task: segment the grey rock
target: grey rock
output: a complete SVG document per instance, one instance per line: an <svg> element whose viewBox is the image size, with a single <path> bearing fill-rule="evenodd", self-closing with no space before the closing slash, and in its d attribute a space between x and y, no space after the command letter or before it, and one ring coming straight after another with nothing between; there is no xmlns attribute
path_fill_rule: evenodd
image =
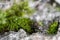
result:
<svg viewBox="0 0 60 40"><path fill-rule="evenodd" d="M17 34L18 34L19 38L22 38L27 37L27 33L22 29L20 29Z"/></svg>
<svg viewBox="0 0 60 40"><path fill-rule="evenodd" d="M22 29L20 30L19 31L14 33L14 32L9 34L9 35L2 38L0 40L60 40L60 33L58 33L55 35L45 35L38 32L37 33L33 33L32 35L27 36L26 32ZM20 36L21 35L23 36Z"/></svg>
<svg viewBox="0 0 60 40"><path fill-rule="evenodd" d="M21 28L18 32L10 31L10 34L1 38L0 40L18 40L23 38L27 36L26 32L22 29Z"/></svg>

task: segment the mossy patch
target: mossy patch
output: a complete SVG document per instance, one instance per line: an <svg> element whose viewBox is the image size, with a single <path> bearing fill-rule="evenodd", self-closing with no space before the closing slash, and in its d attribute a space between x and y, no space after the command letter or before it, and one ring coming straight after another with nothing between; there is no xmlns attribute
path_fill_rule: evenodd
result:
<svg viewBox="0 0 60 40"><path fill-rule="evenodd" d="M48 30L47 31L48 34L56 34L58 30L58 22L56 21L54 21L50 26Z"/></svg>

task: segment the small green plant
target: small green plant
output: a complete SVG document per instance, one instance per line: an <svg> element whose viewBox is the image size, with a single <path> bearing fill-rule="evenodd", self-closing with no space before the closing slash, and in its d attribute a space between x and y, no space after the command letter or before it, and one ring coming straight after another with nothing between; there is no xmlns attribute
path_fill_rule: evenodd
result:
<svg viewBox="0 0 60 40"><path fill-rule="evenodd" d="M33 22L33 21L28 18L20 18L18 21L18 25L21 25L19 26L25 30L30 33L31 32L32 32L31 26Z"/></svg>
<svg viewBox="0 0 60 40"><path fill-rule="evenodd" d="M1 10L0 11L0 32L3 32L4 28L6 28L7 21L6 23L7 20L6 15L6 13Z"/></svg>
<svg viewBox="0 0 60 40"><path fill-rule="evenodd" d="M20 18L15 16L13 17L8 18L8 29L12 31L17 31L21 28L28 32L28 33L32 32L31 26L33 22L33 21L28 18Z"/></svg>
<svg viewBox="0 0 60 40"><path fill-rule="evenodd" d="M8 30L13 31L17 31L19 27L17 21L18 17L14 16L10 16L12 17L7 18L7 22Z"/></svg>
<svg viewBox="0 0 60 40"><path fill-rule="evenodd" d="M31 32L32 32L31 28L31 24L34 22L28 18L23 18L25 14L29 14L28 15L32 14L33 11L32 10L28 5L28 1L23 1L21 2L19 3L21 4L15 4L10 8L5 11L0 10L0 32L4 32L3 31L5 32L6 30L11 31L17 31L21 28L25 30L30 33ZM22 16L23 16L23 17L22 18Z"/></svg>
<svg viewBox="0 0 60 40"><path fill-rule="evenodd" d="M56 21L54 21L50 26L47 32L49 34L56 34L58 30L58 22Z"/></svg>
<svg viewBox="0 0 60 40"><path fill-rule="evenodd" d="M24 2L20 2L20 4L16 4L16 3L9 9L5 12L9 13L7 14L11 16L12 15L19 16L20 17L25 15L26 14L30 15L35 11L33 9L29 7L28 2L29 1L22 1Z"/></svg>

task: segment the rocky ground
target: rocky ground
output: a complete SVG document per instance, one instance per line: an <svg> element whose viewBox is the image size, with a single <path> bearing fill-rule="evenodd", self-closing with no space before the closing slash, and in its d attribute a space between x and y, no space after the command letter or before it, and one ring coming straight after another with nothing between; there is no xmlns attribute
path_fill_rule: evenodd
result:
<svg viewBox="0 0 60 40"><path fill-rule="evenodd" d="M30 2L29 5L31 7L36 9L36 12L32 16L29 16L31 20L31 19L37 21L37 22L42 21L44 23L44 26L45 27L44 30L41 29L44 32L44 30L46 30L49 27L48 25L49 25L50 22L53 22L53 20L60 22L60 12L56 11L55 6L51 6L51 5L46 3L47 1L44 2L36 1L35 2L29 1ZM0 35L0 40L60 40L60 24L58 29L58 31L56 35L46 35L46 34L40 32L37 32L37 33L33 33L30 35L25 32L23 29L21 29L18 32L10 31L10 32L6 32L4 35ZM37 5L39 5L38 7ZM51 21L49 22L49 21ZM37 6L37 7L36 6Z"/></svg>
<svg viewBox="0 0 60 40"><path fill-rule="evenodd" d="M55 35L45 35L39 32L35 33L31 34L33 35L29 35L22 29L21 29L17 32L10 32L10 34L6 36L5 36L2 38L0 40L60 40L60 32L56 32L58 33Z"/></svg>

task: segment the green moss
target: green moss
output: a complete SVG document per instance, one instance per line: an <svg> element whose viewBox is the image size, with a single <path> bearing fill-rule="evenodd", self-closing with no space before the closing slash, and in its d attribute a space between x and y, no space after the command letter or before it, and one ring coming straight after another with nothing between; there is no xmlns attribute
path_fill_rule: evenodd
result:
<svg viewBox="0 0 60 40"><path fill-rule="evenodd" d="M54 21L50 26L47 32L49 34L56 34L58 30L58 22L56 21Z"/></svg>
<svg viewBox="0 0 60 40"><path fill-rule="evenodd" d="M25 2L20 2L20 4L15 4L9 9L4 12L5 11L0 10L0 32L4 32L3 31L5 32L6 30L11 31L17 31L21 28L25 30L29 33L32 32L31 28L31 24L34 22L28 18L23 18L22 16L26 14L30 15L30 13L31 15L33 11L32 10L28 5L28 1L23 1Z"/></svg>
<svg viewBox="0 0 60 40"><path fill-rule="evenodd" d="M19 16L24 16L26 14L31 15L29 14L33 14L34 10L33 9L29 7L28 2L29 1L23 1L25 2L20 2L20 4L14 4L11 8L6 11L8 14L9 15L15 15L21 17Z"/></svg>
<svg viewBox="0 0 60 40"><path fill-rule="evenodd" d="M8 18L8 29L12 31L17 31L21 28L25 30L29 33L32 32L31 28L31 24L34 22L28 18L20 18L15 16L13 17Z"/></svg>
<svg viewBox="0 0 60 40"><path fill-rule="evenodd" d="M20 18L18 21L18 25L21 25L19 26L28 32L32 32L31 26L33 22L33 21L28 18Z"/></svg>
<svg viewBox="0 0 60 40"><path fill-rule="evenodd" d="M17 24L17 20L15 20L19 18L15 16L10 16L12 17L7 18L7 22L8 30L15 31L17 31L19 26Z"/></svg>

